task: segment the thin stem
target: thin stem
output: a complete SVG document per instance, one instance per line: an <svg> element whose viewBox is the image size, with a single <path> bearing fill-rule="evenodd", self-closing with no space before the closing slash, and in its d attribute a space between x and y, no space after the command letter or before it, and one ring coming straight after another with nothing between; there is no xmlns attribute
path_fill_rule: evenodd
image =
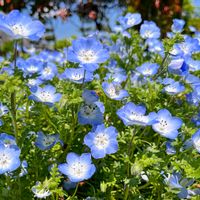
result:
<svg viewBox="0 0 200 200"><path fill-rule="evenodd" d="M76 194L78 189L79 183L77 183L74 193L70 199L73 200Z"/></svg>
<svg viewBox="0 0 200 200"><path fill-rule="evenodd" d="M11 113L12 123L14 130L15 137L17 142L18 142L18 131L17 124L16 113L17 115L16 106L16 91L13 91L11 94L10 98L11 106ZM17 51L17 41L15 41L14 46L14 72L16 71L16 67Z"/></svg>
<svg viewBox="0 0 200 200"><path fill-rule="evenodd" d="M156 79L165 71L165 67L164 66L165 62L169 56L169 52L168 51L165 55L164 59L163 59L159 69L160 69L153 79L155 80Z"/></svg>
<svg viewBox="0 0 200 200"><path fill-rule="evenodd" d="M84 87L85 81L86 71L84 68L84 73L82 85L82 90Z"/></svg>

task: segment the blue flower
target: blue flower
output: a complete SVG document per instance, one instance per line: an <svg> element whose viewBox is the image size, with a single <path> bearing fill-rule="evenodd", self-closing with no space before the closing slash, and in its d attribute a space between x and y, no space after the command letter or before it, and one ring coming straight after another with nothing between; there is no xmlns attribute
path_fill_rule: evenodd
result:
<svg viewBox="0 0 200 200"><path fill-rule="evenodd" d="M102 85L102 87L106 95L110 98L116 100L122 100L124 98L129 96L128 92L126 90L122 89L121 90L121 85L119 83L115 82L107 83L109 82L103 82Z"/></svg>
<svg viewBox="0 0 200 200"><path fill-rule="evenodd" d="M190 93L186 95L186 98L188 102L196 106L198 106L200 102L200 85L197 86L196 85L193 89L193 92Z"/></svg>
<svg viewBox="0 0 200 200"><path fill-rule="evenodd" d="M157 117L157 114L153 112L149 113L149 115L145 115L146 111L146 109L144 106L140 105L135 105L134 103L130 102L128 102L128 103L117 111L117 115L118 115L121 120L122 118L123 123L127 126L132 125L138 125L145 126L150 125L154 123Z"/></svg>
<svg viewBox="0 0 200 200"><path fill-rule="evenodd" d="M8 107L3 105L4 104L0 103L0 117L1 117L9 112Z"/></svg>
<svg viewBox="0 0 200 200"><path fill-rule="evenodd" d="M96 102L92 103L86 103L88 102L84 103L81 107L79 112L78 113L78 119L79 123L85 125L83 124L98 125L103 123L104 116L103 118L103 113L101 109L100 105L96 104Z"/></svg>
<svg viewBox="0 0 200 200"><path fill-rule="evenodd" d="M173 145L172 147L172 142L171 141L167 141L166 144L166 152L169 156L170 155L176 154L176 149L175 149Z"/></svg>
<svg viewBox="0 0 200 200"><path fill-rule="evenodd" d="M67 68L60 76L61 79L66 79L76 83L81 84L82 84L84 80L84 82L89 82L93 80L93 73L89 71L86 71L82 68Z"/></svg>
<svg viewBox="0 0 200 200"><path fill-rule="evenodd" d="M136 68L136 70L144 76L151 76L155 75L158 71L159 67L159 65L155 63L151 63L147 62L141 65L141 66Z"/></svg>
<svg viewBox="0 0 200 200"><path fill-rule="evenodd" d="M170 84L165 87L164 88L163 90L168 93L168 94L173 95L183 92L185 89L184 85L182 85L182 84L178 82L173 82L175 83Z"/></svg>
<svg viewBox="0 0 200 200"><path fill-rule="evenodd" d="M114 82L121 83L125 81L126 81L127 77L128 76L124 73L119 71L120 72L108 73L107 73L105 78L104 79L108 81L112 80Z"/></svg>
<svg viewBox="0 0 200 200"><path fill-rule="evenodd" d="M199 60L195 60L190 57L188 57L187 59L186 57L186 62L189 67L189 71L195 72L196 71L200 70L200 61Z"/></svg>
<svg viewBox="0 0 200 200"><path fill-rule="evenodd" d="M178 135L178 129L182 126L182 122L183 123L181 119L177 117L172 117L171 113L166 109L162 109L158 111L157 116L157 122L155 122L152 126L153 130L163 136L170 139L175 139Z"/></svg>
<svg viewBox="0 0 200 200"><path fill-rule="evenodd" d="M17 169L20 165L20 161L19 157L20 155L20 151L17 147L16 149L14 148L6 147L5 145L1 144L0 145L0 174L3 174L7 172L11 172Z"/></svg>
<svg viewBox="0 0 200 200"><path fill-rule="evenodd" d="M200 112L192 118L192 122L197 126L200 126Z"/></svg>
<svg viewBox="0 0 200 200"><path fill-rule="evenodd" d="M122 16L118 18L118 22L121 24L124 29L126 29L134 26L140 24L142 20L141 18L141 14L137 13L128 13L124 16Z"/></svg>
<svg viewBox="0 0 200 200"><path fill-rule="evenodd" d="M60 141L59 138L59 134L53 134L49 135L51 134L46 135L42 132L41 131L37 133L37 140L36 138L35 144L39 149L44 150L48 150L52 148L56 143Z"/></svg>
<svg viewBox="0 0 200 200"><path fill-rule="evenodd" d="M52 80L57 74L57 68L55 64L50 62L46 63L44 67L39 73L40 74L39 78L42 80Z"/></svg>
<svg viewBox="0 0 200 200"><path fill-rule="evenodd" d="M94 90L91 90L85 89L83 92L82 96L85 102L89 103L93 103L98 101L99 100L99 96L97 94Z"/></svg>
<svg viewBox="0 0 200 200"><path fill-rule="evenodd" d="M96 170L96 168L92 162L91 158L91 154L87 153L84 153L80 155L80 156L74 153L68 153L66 160L67 163L65 163L58 165L58 168L61 173L67 175L70 181L73 182L79 182L85 180L86 180L92 177Z"/></svg>
<svg viewBox="0 0 200 200"><path fill-rule="evenodd" d="M167 185L172 188L180 189L183 188L182 184L181 186L179 182L181 178L181 175L178 173L174 173L170 175L169 173L167 178L166 176L165 179L166 180L164 180Z"/></svg>
<svg viewBox="0 0 200 200"><path fill-rule="evenodd" d="M41 102L47 104L47 105L51 106L56 102L58 102L61 98L62 95L60 93L56 93L56 88L51 85L47 85L43 88L39 87L33 88L30 89L32 93L29 97L29 99L39 102Z"/></svg>
<svg viewBox="0 0 200 200"><path fill-rule="evenodd" d="M168 66L168 68L169 72L175 74L179 75L183 76L181 75L186 75L188 72L189 68L184 59L182 58L178 58L180 57L176 58L175 58L172 60L171 61Z"/></svg>
<svg viewBox="0 0 200 200"><path fill-rule="evenodd" d="M51 190L50 192L47 186L41 186L43 185L39 182L37 182L36 185L31 188L32 192L34 193L34 197L39 198L45 198L51 195Z"/></svg>
<svg viewBox="0 0 200 200"><path fill-rule="evenodd" d="M93 131L88 133L84 138L84 144L85 144L91 149L91 153L94 158L97 159L102 158L106 156L106 154L112 154L116 152L117 152L118 148L117 136L118 134L115 128L116 127L111 126L107 128L106 128L103 123L102 125L98 125L96 129Z"/></svg>
<svg viewBox="0 0 200 200"><path fill-rule="evenodd" d="M32 76L34 74L39 74L43 69L44 63L40 61L33 58L30 58L26 60L20 59L18 59L17 64L18 68L22 70L24 74L24 76Z"/></svg>
<svg viewBox="0 0 200 200"><path fill-rule="evenodd" d="M196 131L195 134L192 135L192 139L193 145L198 152L200 153L200 129Z"/></svg>
<svg viewBox="0 0 200 200"><path fill-rule="evenodd" d="M109 53L107 49L105 49L103 45L97 40L93 37L90 37L86 38L81 38L73 41L71 47L69 47L67 57L70 62L80 63L84 68L85 69L89 71L93 71L97 69L98 68L98 64L101 63L105 62L109 57Z"/></svg>
<svg viewBox="0 0 200 200"><path fill-rule="evenodd" d="M14 10L9 13L9 14L5 16L1 14L0 15L0 30L1 30L12 37L14 39L20 39L24 38L29 39L35 41L39 40L43 35L45 31L45 27L44 26L40 21L36 20L33 21L30 16L21 13L17 10Z"/></svg>
<svg viewBox="0 0 200 200"><path fill-rule="evenodd" d="M161 55L162 57L164 54L164 47L161 41L157 39L148 39L147 38L146 43L148 46L148 50L153 53L157 53Z"/></svg>
<svg viewBox="0 0 200 200"><path fill-rule="evenodd" d="M181 19L173 19L173 23L171 28L174 33L181 33L183 30L184 24L185 26L185 21Z"/></svg>
<svg viewBox="0 0 200 200"><path fill-rule="evenodd" d="M140 30L140 34L142 38L146 39L150 38L151 39L158 39L160 36L160 30L158 26L157 28L157 25L152 21L143 21L145 22L141 25Z"/></svg>
<svg viewBox="0 0 200 200"><path fill-rule="evenodd" d="M2 144L6 147L12 147L17 148L17 145L15 137L11 135L9 135L5 133L1 133L0 136L0 144Z"/></svg>

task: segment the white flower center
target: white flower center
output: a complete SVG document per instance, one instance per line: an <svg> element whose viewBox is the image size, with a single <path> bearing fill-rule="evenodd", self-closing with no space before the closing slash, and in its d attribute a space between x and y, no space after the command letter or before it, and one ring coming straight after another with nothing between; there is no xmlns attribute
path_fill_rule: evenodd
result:
<svg viewBox="0 0 200 200"><path fill-rule="evenodd" d="M78 162L75 162L69 166L69 173L78 178L84 178L85 175L88 169L88 168L87 164L83 163L82 164L79 160Z"/></svg>
<svg viewBox="0 0 200 200"><path fill-rule="evenodd" d="M101 133L97 134L94 140L94 145L99 149L104 149L108 147L109 143L109 139L108 135L107 135L104 133Z"/></svg>
<svg viewBox="0 0 200 200"><path fill-rule="evenodd" d="M161 119L159 122L158 127L161 131L165 132L169 131L169 126L168 122L164 119Z"/></svg>
<svg viewBox="0 0 200 200"><path fill-rule="evenodd" d="M38 96L41 101L46 102L52 102L53 101L53 97L52 94L46 91L41 91Z"/></svg>
<svg viewBox="0 0 200 200"><path fill-rule="evenodd" d="M38 71L38 67L32 65L26 69L31 73L36 73Z"/></svg>
<svg viewBox="0 0 200 200"><path fill-rule="evenodd" d="M77 81L83 79L83 74L75 73L72 74L72 79Z"/></svg>
<svg viewBox="0 0 200 200"><path fill-rule="evenodd" d="M49 75L53 72L52 71L50 67L46 67L44 70L44 74Z"/></svg>
<svg viewBox="0 0 200 200"><path fill-rule="evenodd" d="M128 18L127 22L127 26L128 24L129 26L134 24L135 23L135 19L133 18Z"/></svg>
<svg viewBox="0 0 200 200"><path fill-rule="evenodd" d="M94 115L92 114L96 111L97 107L95 104L85 104L82 109L83 109L83 113L87 116Z"/></svg>
<svg viewBox="0 0 200 200"><path fill-rule="evenodd" d="M11 158L3 152L1 152L0 155L0 168L5 168L5 169L9 167L11 163Z"/></svg>
<svg viewBox="0 0 200 200"><path fill-rule="evenodd" d="M91 63L95 62L97 58L95 52L91 50L80 50L78 53L78 59L84 63Z"/></svg>
<svg viewBox="0 0 200 200"><path fill-rule="evenodd" d="M24 27L24 25L20 24L16 24L12 26L11 27L11 28L14 34L17 35L23 35L27 33L27 31Z"/></svg>
<svg viewBox="0 0 200 200"><path fill-rule="evenodd" d="M43 138L43 142L44 146L48 146L52 144L55 140L56 139L50 136L49 137L45 137Z"/></svg>
<svg viewBox="0 0 200 200"><path fill-rule="evenodd" d="M146 116L144 116L140 114L134 112L133 111L129 117L131 120L138 121L146 123L148 121Z"/></svg>

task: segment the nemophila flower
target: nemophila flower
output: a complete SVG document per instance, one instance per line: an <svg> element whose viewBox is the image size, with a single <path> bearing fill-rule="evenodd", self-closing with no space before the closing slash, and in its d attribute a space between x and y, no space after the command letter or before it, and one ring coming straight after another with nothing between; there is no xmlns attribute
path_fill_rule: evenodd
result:
<svg viewBox="0 0 200 200"><path fill-rule="evenodd" d="M141 25L140 30L140 34L142 38L147 39L158 39L160 36L160 30L158 26L152 21L143 21L145 22Z"/></svg>
<svg viewBox="0 0 200 200"><path fill-rule="evenodd" d="M0 144L2 144L6 147L16 147L17 145L15 137L11 135L9 135L5 133L1 133L0 136Z"/></svg>
<svg viewBox="0 0 200 200"><path fill-rule="evenodd" d="M4 104L0 103L0 117L1 117L9 112L8 107L3 105Z"/></svg>
<svg viewBox="0 0 200 200"><path fill-rule="evenodd" d="M164 180L167 185L172 189L178 190L178 197L181 199L191 199L192 196L195 196L200 194L200 189L192 189L194 190L188 189L191 185L195 184L194 183L194 179L192 179L182 178L181 174L179 172L175 173L169 174L166 177L164 174L165 179Z"/></svg>
<svg viewBox="0 0 200 200"><path fill-rule="evenodd" d="M172 59L168 66L168 71L171 73L179 75L186 75L188 72L189 68L187 64L183 58L181 58L177 57L177 58Z"/></svg>
<svg viewBox="0 0 200 200"><path fill-rule="evenodd" d="M146 43L148 46L149 53L150 52L157 53L161 55L162 57L164 54L164 49L163 45L161 41L157 39L148 39L147 38Z"/></svg>
<svg viewBox="0 0 200 200"><path fill-rule="evenodd" d="M192 121L196 126L200 126L200 111L198 114L193 117L192 116Z"/></svg>
<svg viewBox="0 0 200 200"><path fill-rule="evenodd" d="M198 152L200 153L200 129L196 131L195 134L192 135L192 141L193 145Z"/></svg>
<svg viewBox="0 0 200 200"><path fill-rule="evenodd" d="M121 88L121 84L120 84L116 82L107 83L109 82L103 82L102 85L103 90L108 97L115 100L122 100L124 98L129 96L128 92L125 90Z"/></svg>
<svg viewBox="0 0 200 200"><path fill-rule="evenodd" d="M188 26L188 27L190 31L195 33L197 30L194 26Z"/></svg>
<svg viewBox="0 0 200 200"><path fill-rule="evenodd" d="M39 182L37 182L36 185L31 188L32 192L33 192L35 197L38 198L45 198L51 195L51 191L46 187L40 185L42 184Z"/></svg>
<svg viewBox="0 0 200 200"><path fill-rule="evenodd" d="M38 77L42 80L52 80L57 74L57 68L55 64L50 62L47 63L46 62L43 68L39 73L41 75Z"/></svg>
<svg viewBox="0 0 200 200"><path fill-rule="evenodd" d="M46 134L46 135L42 132L41 131L37 133L37 138L35 142L35 144L39 149L44 150L48 150L52 148L56 143L60 141L59 138L59 134Z"/></svg>
<svg viewBox="0 0 200 200"><path fill-rule="evenodd" d="M90 148L92 156L96 159L102 158L106 156L106 154L112 154L116 152L117 152L118 148L117 136L118 134L117 130L112 126L106 128L103 124L102 125L98 125L96 129L95 130L88 133L84 138L84 144L85 144Z"/></svg>
<svg viewBox="0 0 200 200"><path fill-rule="evenodd" d="M181 43L175 44L171 53L174 55L185 57L190 56L192 56L192 54L200 51L200 45L198 40L194 38L187 36L185 36L185 41Z"/></svg>
<svg viewBox="0 0 200 200"><path fill-rule="evenodd" d="M131 71L130 79L132 84L132 87L140 87L148 82L147 81L144 77L142 77L140 73L136 71Z"/></svg>
<svg viewBox="0 0 200 200"><path fill-rule="evenodd" d="M170 141L168 141L164 144L166 144L166 152L168 155L172 155L176 154L176 150L172 144L172 142Z"/></svg>
<svg viewBox="0 0 200 200"><path fill-rule="evenodd" d="M11 172L17 169L20 165L20 161L19 156L20 156L20 152L19 148L14 148L6 147L5 145L1 144L0 145L0 174L3 174L7 172Z"/></svg>
<svg viewBox="0 0 200 200"><path fill-rule="evenodd" d="M79 123L85 125L83 124L98 125L103 123L103 117L104 119L103 115L102 108L101 110L102 105L98 105L96 102L92 103L86 103L88 102L85 103L80 107L80 111L78 113L78 119Z"/></svg>
<svg viewBox="0 0 200 200"><path fill-rule="evenodd" d="M116 72L112 73L107 73L105 78L103 79L109 81L109 80L113 80L112 81L117 83L121 83L125 81L126 81L127 77L128 76L124 73Z"/></svg>
<svg viewBox="0 0 200 200"><path fill-rule="evenodd" d="M146 109L144 106L140 105L136 105L133 103L131 102L129 102L117 111L117 114L119 117L123 122L126 126L133 125L138 125L145 126L153 124L156 120L157 116L157 114L153 112L149 113L149 115L145 115L146 111Z"/></svg>
<svg viewBox="0 0 200 200"><path fill-rule="evenodd" d="M186 59L186 62L189 67L189 71L195 72L196 71L200 70L200 61L199 60L195 60L190 57Z"/></svg>
<svg viewBox="0 0 200 200"><path fill-rule="evenodd" d="M184 24L185 26L185 21L181 19L173 19L173 23L171 27L171 28L174 33L181 33L183 30Z"/></svg>
<svg viewBox="0 0 200 200"><path fill-rule="evenodd" d="M69 180L73 182L79 182L91 178L94 173L95 173L96 169L94 165L93 163L92 165L91 154L87 153L84 153L80 155L80 156L74 153L68 153L66 160L67 163L65 163L58 165L58 168L61 173L68 176Z"/></svg>
<svg viewBox="0 0 200 200"><path fill-rule="evenodd" d="M20 177L25 176L27 173L28 175L27 167L28 169L28 164L26 160L23 160L21 164L21 170L19 174Z"/></svg>
<svg viewBox="0 0 200 200"><path fill-rule="evenodd" d="M1 30L10 36L14 39L20 39L24 38L29 39L35 41L39 40L43 35L45 31L45 27L44 26L40 21L36 20L32 20L31 17L25 14L20 13L18 10L14 10L9 13L10 14L4 15L0 14L0 30Z"/></svg>
<svg viewBox="0 0 200 200"><path fill-rule="evenodd" d="M118 18L118 22L121 24L124 29L126 29L134 26L140 24L142 20L141 18L141 14L137 13L128 13L124 16L122 16Z"/></svg>
<svg viewBox="0 0 200 200"><path fill-rule="evenodd" d="M82 96L85 102L89 103L93 103L98 101L99 100L99 96L97 94L94 90L91 90L85 89L82 94Z"/></svg>
<svg viewBox="0 0 200 200"><path fill-rule="evenodd" d="M180 182L181 177L180 173L172 173L174 174L169 175L171 174L168 174L168 177L164 176L166 178L164 180L167 185L171 188L175 188L179 189L183 187L184 186L180 185L179 180Z"/></svg>
<svg viewBox="0 0 200 200"><path fill-rule="evenodd" d="M144 76L151 76L155 75L158 71L159 67L159 65L155 63L151 63L147 62L145 63L135 69Z"/></svg>
<svg viewBox="0 0 200 200"><path fill-rule="evenodd" d="M170 84L165 87L164 88L163 90L167 93L171 95L179 94L180 93L184 91L185 89L184 85L182 85L182 84L178 82L173 82L175 83Z"/></svg>
<svg viewBox="0 0 200 200"><path fill-rule="evenodd" d="M181 119L177 117L172 117L171 113L166 109L162 109L158 111L157 116L157 122L153 123L152 126L153 130L163 136L170 139L175 139L178 135L178 129L182 126L182 122L183 123Z"/></svg>
<svg viewBox="0 0 200 200"><path fill-rule="evenodd" d="M193 92L190 93L186 95L186 98L188 102L196 106L198 106L200 102L200 85L193 87Z"/></svg>
<svg viewBox="0 0 200 200"><path fill-rule="evenodd" d="M193 88L199 86L200 86L200 78L196 76L191 74L187 74L185 77L186 84L187 83L191 84L191 85Z"/></svg>
<svg viewBox="0 0 200 200"><path fill-rule="evenodd" d="M29 99L39 102L41 102L51 106L55 103L59 101L60 100L62 95L60 93L56 93L56 88L51 85L47 85L42 88L41 87L31 88L30 89L32 93L29 97Z"/></svg>
<svg viewBox="0 0 200 200"><path fill-rule="evenodd" d="M87 38L82 38L75 40L72 42L72 46L68 49L67 59L71 62L79 63L82 64L85 69L89 71L93 71L97 69L98 68L98 64L101 63L105 62L109 57L109 53L107 49L105 49L103 45L97 40L93 37L89 37Z"/></svg>
<svg viewBox="0 0 200 200"><path fill-rule="evenodd" d="M44 64L44 63L38 60L32 58L28 58L30 59L24 60L22 59L18 60L17 64L18 68L22 70L24 74L24 76L32 76L34 74L38 74L43 70Z"/></svg>
<svg viewBox="0 0 200 200"><path fill-rule="evenodd" d="M176 81L174 79L170 78L166 78L162 79L160 77L157 81L162 84L165 85L169 85L174 83Z"/></svg>
<svg viewBox="0 0 200 200"><path fill-rule="evenodd" d="M86 71L82 68L67 68L60 76L61 79L66 79L73 82L80 84L84 83L83 82L83 81L85 82L89 82L93 80L93 73L88 71Z"/></svg>
<svg viewBox="0 0 200 200"><path fill-rule="evenodd" d="M27 86L30 88L34 88L32 89L36 90L38 86L42 84L44 82L42 80L38 78L34 79L35 78L29 78L27 81Z"/></svg>

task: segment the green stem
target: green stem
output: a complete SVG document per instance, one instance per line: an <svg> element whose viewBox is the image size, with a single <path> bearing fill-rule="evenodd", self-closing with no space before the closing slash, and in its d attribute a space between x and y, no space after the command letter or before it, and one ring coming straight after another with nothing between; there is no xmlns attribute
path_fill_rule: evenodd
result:
<svg viewBox="0 0 200 200"><path fill-rule="evenodd" d="M131 160L131 159L132 155L131 157L133 150L132 149L132 145L135 134L133 133L137 130L134 128L132 132L132 136L128 147L128 151L127 154L130 160ZM124 196L123 200L127 200L129 195L129 187L127 183L125 186L125 189ZM130 163L128 163L127 166L127 178L129 178L130 174Z"/></svg>
<svg viewBox="0 0 200 200"><path fill-rule="evenodd" d="M79 183L77 183L74 193L70 199L73 200L76 194L78 189Z"/></svg>
<svg viewBox="0 0 200 200"><path fill-rule="evenodd" d="M164 59L163 59L159 69L160 69L156 75L155 75L153 79L155 80L156 79L165 71L165 65L164 67L165 62L169 56L169 52L168 51L165 55Z"/></svg>
<svg viewBox="0 0 200 200"><path fill-rule="evenodd" d="M14 130L15 137L17 142L18 142L18 131L17 124L16 113L17 115L16 108L16 91L13 91L11 94L10 98L11 106L11 113L12 123ZM15 41L14 48L14 71L16 71L16 67L17 51L17 41Z"/></svg>

